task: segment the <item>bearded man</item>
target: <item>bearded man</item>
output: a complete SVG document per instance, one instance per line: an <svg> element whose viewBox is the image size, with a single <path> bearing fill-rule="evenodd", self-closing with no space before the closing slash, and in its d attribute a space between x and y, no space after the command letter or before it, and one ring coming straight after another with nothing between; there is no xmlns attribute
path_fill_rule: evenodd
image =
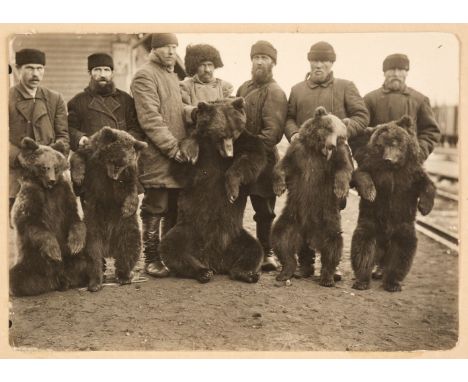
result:
<svg viewBox="0 0 468 382"><path fill-rule="evenodd" d="M93 53L88 58L88 71L90 78L89 84L86 88L71 99L68 103L68 123L70 135L70 141L71 149L75 151L88 140L90 136L105 126L126 131L135 135L139 129L137 116L133 99L129 94L117 88L113 82L114 70L113 58L109 55L105 53Z"/></svg>
<svg viewBox="0 0 468 382"><path fill-rule="evenodd" d="M396 53L386 57L383 62L383 71L385 79L382 86L364 96L364 100L370 115L370 126L374 127L381 124L400 119L404 115L409 115L413 120L417 128L417 138L419 145L419 158L422 162L426 160L440 139L440 130L435 118L428 98L421 93L407 86L406 83L410 63L408 58L405 54ZM380 279L383 277L383 269L379 264L374 270L372 274L373 278Z"/></svg>
<svg viewBox="0 0 468 382"><path fill-rule="evenodd" d="M255 212L254 219L256 223L256 235L262 246L265 254L262 269L266 271L278 269L279 265L276 258L271 249L270 233L273 220L275 216L274 209L276 201L276 197L273 191L273 169L278 159L278 152L276 146L282 138L287 114L287 99L284 92L273 78L272 72L277 60L277 51L269 41L258 41L252 46L250 55L252 63L252 79L246 82L238 89L237 96L245 98L247 119L246 128L249 132L259 137L263 142L267 150L268 162L265 168L255 183L250 186L249 194L250 200Z"/></svg>
<svg viewBox="0 0 468 382"><path fill-rule="evenodd" d="M419 155L421 160L425 161L438 142L440 137L440 130L435 118L428 98L419 92L407 86L406 81L409 69L409 60L407 55L397 53L387 56L383 62L384 84L380 88L373 91L364 96L364 100L370 115L370 126L374 127L381 124L400 119L405 114L410 116L417 127L417 137L420 149Z"/></svg>
<svg viewBox="0 0 468 382"><path fill-rule="evenodd" d="M19 80L18 84L10 88L9 95L9 205L11 210L20 187L19 180L21 169L16 158L20 152L21 140L25 137L30 137L40 144L45 145L50 145L56 142L62 142L68 151L69 145L69 135L67 123L67 110L66 105L61 94L40 85L44 77L46 61L46 54L40 50L27 48L16 52L16 63L15 68Z"/></svg>
<svg viewBox="0 0 468 382"><path fill-rule="evenodd" d="M353 82L348 80L334 77L333 66L336 60L336 54L332 45L323 40L312 45L307 55L310 66L310 70L307 74L305 79L292 87L288 103L288 113L285 131L285 135L290 142L297 138L300 126L307 120L312 117L316 108L322 106L342 120L346 126L348 139L352 140L357 138L364 130L368 126L369 118L365 104ZM313 275L315 270L315 252L307 243L303 243L302 247L298 254L299 265L295 277L309 277ZM335 273L335 281L339 281L343 276L338 268ZM343 202L340 208L344 208Z"/></svg>

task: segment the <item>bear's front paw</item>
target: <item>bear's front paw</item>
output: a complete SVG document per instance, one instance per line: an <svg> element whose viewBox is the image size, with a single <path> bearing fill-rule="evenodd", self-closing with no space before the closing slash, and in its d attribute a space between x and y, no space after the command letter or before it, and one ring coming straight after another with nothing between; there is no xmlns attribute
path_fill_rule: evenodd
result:
<svg viewBox="0 0 468 382"><path fill-rule="evenodd" d="M186 138L180 142L180 150L185 160L186 161L191 163L194 164L197 162L199 153L199 146L197 141L193 138Z"/></svg>
<svg viewBox="0 0 468 382"><path fill-rule="evenodd" d="M377 192L373 183L368 183L364 184L360 184L357 188L359 195L364 199L370 202L372 202L376 199Z"/></svg>
<svg viewBox="0 0 468 382"><path fill-rule="evenodd" d="M227 194L228 199L230 203L234 203L237 199L239 195L239 190L240 184L239 179L232 176L228 176L226 180L225 186Z"/></svg>
<svg viewBox="0 0 468 382"><path fill-rule="evenodd" d="M42 256L47 257L54 261L61 261L62 259L60 247L56 239L54 238L43 244L41 248L41 252Z"/></svg>
<svg viewBox="0 0 468 382"><path fill-rule="evenodd" d="M72 171L71 174L72 183L77 186L81 186L83 182L85 175L84 170L83 172L77 171Z"/></svg>
<svg viewBox="0 0 468 382"><path fill-rule="evenodd" d="M278 180L274 181L273 186L273 190L276 196L280 197L286 190L286 184L284 180L282 179L280 180Z"/></svg>
<svg viewBox="0 0 468 382"><path fill-rule="evenodd" d="M418 205L419 206L417 206L420 213L425 216L431 212L434 204L434 200L433 199L421 197L419 200Z"/></svg>
<svg viewBox="0 0 468 382"><path fill-rule="evenodd" d="M139 201L138 196L136 195L130 195L125 198L125 199L121 209L122 216L125 218L129 217L133 215L137 212Z"/></svg>
<svg viewBox="0 0 468 382"><path fill-rule="evenodd" d="M334 192L337 198L340 199L346 198L348 194L349 190L349 182L345 180L340 178L336 178L334 184Z"/></svg>
<svg viewBox="0 0 468 382"><path fill-rule="evenodd" d="M70 250L71 254L76 254L80 252L84 248L86 239L86 228L84 222L78 222L72 226L69 232L68 239L68 246Z"/></svg>

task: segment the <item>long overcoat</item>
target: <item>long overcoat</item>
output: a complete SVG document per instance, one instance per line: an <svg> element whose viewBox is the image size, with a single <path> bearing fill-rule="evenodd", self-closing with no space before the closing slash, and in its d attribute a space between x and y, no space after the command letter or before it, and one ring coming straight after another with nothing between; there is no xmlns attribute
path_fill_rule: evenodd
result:
<svg viewBox="0 0 468 382"><path fill-rule="evenodd" d="M61 94L43 87L38 87L34 98L20 82L18 85L10 88L9 93L9 197L14 198L19 190L19 183L20 169L17 164L16 159L20 151L20 146L21 140L25 137L29 137L33 139L41 145L49 145L60 140L68 150L69 145L69 136L67 120L67 107Z"/></svg>
<svg viewBox="0 0 468 382"><path fill-rule="evenodd" d="M70 143L71 149L75 151L78 147L80 139L84 136L90 136L105 126L126 131L134 135L139 134L139 126L133 99L129 94L121 90L117 89L107 96L102 96L97 94L88 87L79 93L68 102L68 125L70 136Z"/></svg>
<svg viewBox="0 0 468 382"><path fill-rule="evenodd" d="M267 153L267 165L258 177L257 181L250 186L250 194L265 197L272 197L275 195L273 191L273 169L279 158L278 151L276 146L281 140L283 135L287 112L287 99L285 94L278 84L272 79L264 84L258 84L251 80L241 85L237 92L237 96L245 98L245 106L247 117L246 129L251 133L259 137L265 145Z"/></svg>
<svg viewBox="0 0 468 382"><path fill-rule="evenodd" d="M184 109L177 74L161 64L156 56L150 54L150 61L142 66L135 75L131 84L131 90L135 103L139 123L144 135L144 139L150 146L142 152L139 161L140 181L144 188L183 188L186 181L185 174L177 164L174 159L179 147L179 141L187 135L184 122Z"/></svg>
<svg viewBox="0 0 468 382"><path fill-rule="evenodd" d="M381 124L400 119L405 114L410 116L417 127L417 136L420 149L420 153L421 159L426 159L433 150L440 138L440 131L427 97L410 87L406 87L399 91L390 91L383 86L371 92L364 96L364 100L370 114L370 126L374 127Z"/></svg>

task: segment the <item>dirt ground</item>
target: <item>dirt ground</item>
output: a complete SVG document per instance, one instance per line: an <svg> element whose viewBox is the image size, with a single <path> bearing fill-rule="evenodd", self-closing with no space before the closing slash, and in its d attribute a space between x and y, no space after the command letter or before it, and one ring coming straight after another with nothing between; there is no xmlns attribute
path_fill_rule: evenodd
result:
<svg viewBox="0 0 468 382"><path fill-rule="evenodd" d="M357 196L351 195L343 215L345 250L342 262L343 280L333 288L325 288L318 285L317 279L294 280L292 286L275 287L275 272L263 274L258 284L247 284L229 280L227 276L216 276L209 284L200 284L194 280L169 278L163 279L149 279L145 282L123 286L107 286L98 293L76 290L49 293L41 296L11 299L11 316L10 343L17 349L86 350L124 350L191 351L195 350L240 351L397 351L448 349L455 347L458 337L458 255L419 233L419 247L412 270L403 285L403 292L391 294L383 290L379 282L374 282L369 291L357 291L351 288L353 276L350 265L349 252L351 235L357 218ZM249 231L254 228L251 208L246 212L245 223ZM278 200L277 212L281 210L285 198Z"/></svg>

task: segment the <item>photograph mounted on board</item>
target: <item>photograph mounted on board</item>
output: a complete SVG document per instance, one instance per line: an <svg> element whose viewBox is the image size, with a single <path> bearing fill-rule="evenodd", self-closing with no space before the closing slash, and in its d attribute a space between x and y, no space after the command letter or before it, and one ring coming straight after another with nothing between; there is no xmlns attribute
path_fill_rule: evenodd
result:
<svg viewBox="0 0 468 382"><path fill-rule="evenodd" d="M83 351L326 351L333 352L447 350L456 347L459 336L458 177L459 66L460 50L456 36L449 33L173 33L41 33L12 35L8 41L9 77L9 229L9 344L14 350Z"/></svg>

